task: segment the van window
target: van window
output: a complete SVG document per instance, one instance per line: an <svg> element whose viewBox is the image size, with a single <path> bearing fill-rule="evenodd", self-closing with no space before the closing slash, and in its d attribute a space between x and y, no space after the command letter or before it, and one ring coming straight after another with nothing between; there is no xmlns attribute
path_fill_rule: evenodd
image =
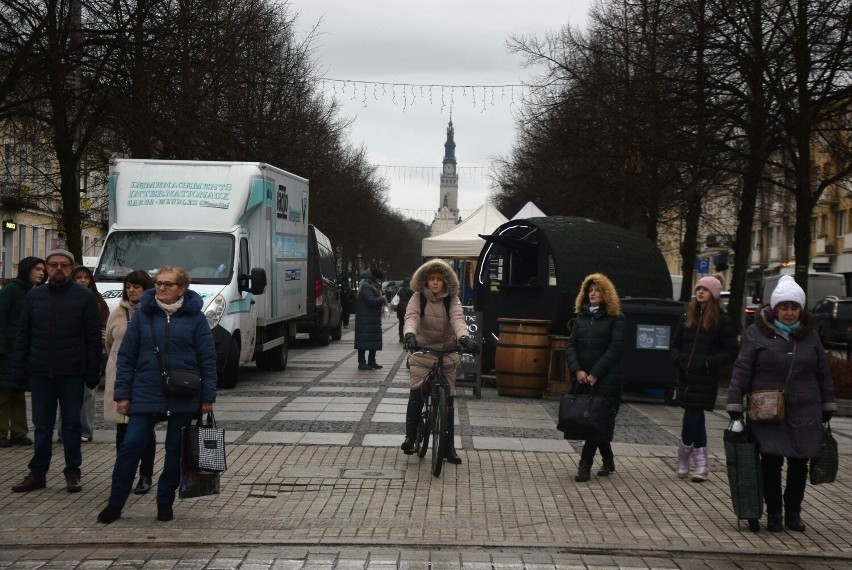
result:
<svg viewBox="0 0 852 570"><path fill-rule="evenodd" d="M324 279L336 283L337 277L336 264L333 252L329 249L318 243L318 249L321 273Z"/></svg>
<svg viewBox="0 0 852 570"><path fill-rule="evenodd" d="M145 270L153 276L160 267L167 266L182 267L188 272L193 283L214 284L228 284L233 265L234 237L228 234L201 232L169 231L120 231L109 234L95 276L97 281L122 281L127 274L137 269Z"/></svg>
<svg viewBox="0 0 852 570"><path fill-rule="evenodd" d="M249 252L248 241L246 238L241 238L240 243L240 248L239 271L238 269L240 275L249 275L250 273L251 261L249 256Z"/></svg>

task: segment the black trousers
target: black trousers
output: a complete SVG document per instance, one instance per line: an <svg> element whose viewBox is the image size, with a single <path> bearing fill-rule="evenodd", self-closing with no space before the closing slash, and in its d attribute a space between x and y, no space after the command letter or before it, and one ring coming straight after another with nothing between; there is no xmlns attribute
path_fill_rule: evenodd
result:
<svg viewBox="0 0 852 570"><path fill-rule="evenodd" d="M585 440L581 453L581 461L592 463L598 448L600 451L602 458L607 459L613 457L612 447L610 442L600 442L593 440Z"/></svg>
<svg viewBox="0 0 852 570"><path fill-rule="evenodd" d="M761 454L761 460L764 490L764 498L768 514L780 514L782 510L782 468L785 458L781 456ZM808 469L808 459L787 458L787 475L786 486L783 491L783 506L785 511L799 513L804 498Z"/></svg>

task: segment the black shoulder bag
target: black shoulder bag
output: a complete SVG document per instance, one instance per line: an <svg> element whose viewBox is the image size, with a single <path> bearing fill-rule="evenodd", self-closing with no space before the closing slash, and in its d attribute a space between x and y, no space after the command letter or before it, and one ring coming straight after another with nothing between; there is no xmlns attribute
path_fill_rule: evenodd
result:
<svg viewBox="0 0 852 570"><path fill-rule="evenodd" d="M164 392L168 395L184 399L188 399L196 396L200 393L201 385L201 378L197 371L181 370L173 370L164 366L157 341L154 323L153 315L149 314L151 330L152 340L154 344L154 351L160 366L162 375ZM168 349L169 337L169 330L166 326L166 346Z"/></svg>

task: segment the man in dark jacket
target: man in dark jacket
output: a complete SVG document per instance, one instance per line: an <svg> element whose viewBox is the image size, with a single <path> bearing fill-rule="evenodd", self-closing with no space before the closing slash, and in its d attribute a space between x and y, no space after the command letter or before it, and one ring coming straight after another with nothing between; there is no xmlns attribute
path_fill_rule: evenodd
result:
<svg viewBox="0 0 852 570"><path fill-rule="evenodd" d="M34 454L29 464L29 473L21 483L12 488L12 492L28 492L46 487L46 477L51 461L53 432L58 402L62 410L62 434L66 464L64 471L68 493L81 491L81 431L80 416L84 385L92 388L97 386L100 372L101 330L96 297L86 288L73 282L70 277L74 266L74 256L66 250L56 249L47 254L46 261L49 283L45 286L32 288L24 299L13 356L13 370L20 383L27 383L31 391L33 421L35 428Z"/></svg>

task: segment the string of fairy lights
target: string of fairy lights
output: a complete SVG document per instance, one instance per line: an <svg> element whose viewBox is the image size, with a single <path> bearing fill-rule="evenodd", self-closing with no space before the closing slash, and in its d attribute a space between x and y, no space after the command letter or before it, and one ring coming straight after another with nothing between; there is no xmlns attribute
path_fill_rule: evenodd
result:
<svg viewBox="0 0 852 570"><path fill-rule="evenodd" d="M344 96L367 107L370 100L378 101L389 96L394 106L401 106L403 113L419 101L427 101L431 105L440 102L442 113L448 106L451 111L459 96L482 113L496 104L508 102L511 107L525 95L545 88L545 86L518 84L490 84L472 85L407 83L333 78L324 77L319 79L325 92L330 85L333 95Z"/></svg>

